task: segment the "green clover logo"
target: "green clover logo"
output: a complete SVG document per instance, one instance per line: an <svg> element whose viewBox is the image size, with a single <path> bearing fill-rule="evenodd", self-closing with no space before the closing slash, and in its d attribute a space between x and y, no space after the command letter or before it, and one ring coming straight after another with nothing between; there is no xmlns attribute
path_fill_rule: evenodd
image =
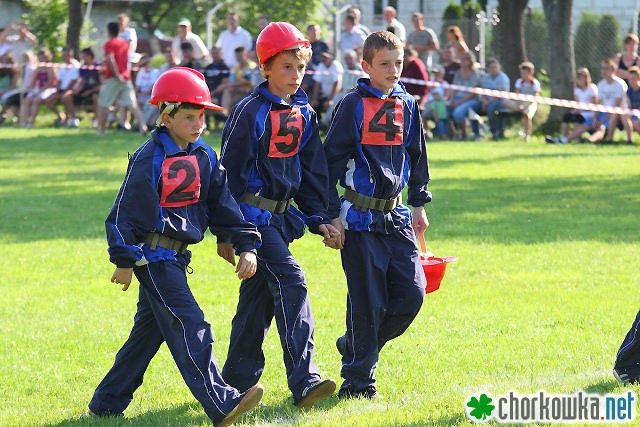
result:
<svg viewBox="0 0 640 427"><path fill-rule="evenodd" d="M483 393L481 394L479 400L476 396L472 396L466 404L468 407L474 409L469 412L470 416L475 418L475 421L480 422L486 421L490 417L492 413L495 408L491 403L493 399Z"/></svg>

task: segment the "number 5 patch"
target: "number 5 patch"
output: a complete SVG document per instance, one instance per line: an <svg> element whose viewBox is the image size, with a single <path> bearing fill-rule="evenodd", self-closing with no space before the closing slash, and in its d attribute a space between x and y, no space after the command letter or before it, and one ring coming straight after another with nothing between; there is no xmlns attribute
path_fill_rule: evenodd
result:
<svg viewBox="0 0 640 427"><path fill-rule="evenodd" d="M362 140L361 144L370 145L401 145L403 141L403 111L402 100L395 98L380 99L378 98L363 98L364 120Z"/></svg>
<svg viewBox="0 0 640 427"><path fill-rule="evenodd" d="M270 140L269 157L278 158L283 158L293 156L298 152L300 140L302 133L303 121L301 112L299 108L294 108L283 110L271 110L270 117L272 131Z"/></svg>
<svg viewBox="0 0 640 427"><path fill-rule="evenodd" d="M160 207L180 207L196 203L199 199L201 186L199 168L196 156L184 156L178 157L166 158L163 163L161 175L162 183L162 191L160 203Z"/></svg>

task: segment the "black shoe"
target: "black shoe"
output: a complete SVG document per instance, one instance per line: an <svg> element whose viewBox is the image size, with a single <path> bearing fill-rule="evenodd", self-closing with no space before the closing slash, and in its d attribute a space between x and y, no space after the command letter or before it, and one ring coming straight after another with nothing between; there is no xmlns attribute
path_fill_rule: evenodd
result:
<svg viewBox="0 0 640 427"><path fill-rule="evenodd" d="M344 384L338 392L338 398L341 399L362 398L371 399L369 400L382 399L383 397L381 394L377 392L375 385L371 385L361 390L353 390L348 384L345 388Z"/></svg>
<svg viewBox="0 0 640 427"><path fill-rule="evenodd" d="M238 404L216 427L226 427L230 425L242 414L252 409L259 404L260 401L264 392L264 387L260 384L256 384L248 390L244 392Z"/></svg>
<svg viewBox="0 0 640 427"><path fill-rule="evenodd" d="M89 416L99 418L123 418L124 414L123 413L115 412L108 410L99 412L95 412L90 409L89 408L89 413L88 411Z"/></svg>
<svg viewBox="0 0 640 427"><path fill-rule="evenodd" d="M338 351L341 355L344 355L346 348L347 342L346 335L343 335L336 340L336 347Z"/></svg>
<svg viewBox="0 0 640 427"><path fill-rule="evenodd" d="M307 408L311 407L319 400L323 399L332 395L336 388L336 382L332 379L328 379L323 381L318 381L306 387L303 391L300 399L294 401L294 405L299 408Z"/></svg>
<svg viewBox="0 0 640 427"><path fill-rule="evenodd" d="M545 142L550 144L554 144L557 142L555 142L553 137L549 135L545 135Z"/></svg>

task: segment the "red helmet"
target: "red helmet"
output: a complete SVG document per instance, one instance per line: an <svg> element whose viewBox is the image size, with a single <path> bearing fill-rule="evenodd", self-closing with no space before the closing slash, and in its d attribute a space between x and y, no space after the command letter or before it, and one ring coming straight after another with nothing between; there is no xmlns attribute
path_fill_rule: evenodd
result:
<svg viewBox="0 0 640 427"><path fill-rule="evenodd" d="M263 66L266 61L281 51L291 49L301 45L300 47L310 48L310 43L300 31L292 24L284 22L272 22L261 31L256 42L256 51L259 61L259 65Z"/></svg>
<svg viewBox="0 0 640 427"><path fill-rule="evenodd" d="M212 103L209 89L205 82L203 74L191 68L183 67L175 67L169 69L160 76L153 85L151 97L149 103L153 105L157 105L162 102L175 103L189 103L199 105L209 109L222 110L222 107Z"/></svg>

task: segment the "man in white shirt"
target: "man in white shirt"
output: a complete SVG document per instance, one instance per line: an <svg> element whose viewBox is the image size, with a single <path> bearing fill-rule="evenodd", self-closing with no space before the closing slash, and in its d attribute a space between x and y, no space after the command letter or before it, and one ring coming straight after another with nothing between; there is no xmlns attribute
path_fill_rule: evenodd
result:
<svg viewBox="0 0 640 427"><path fill-rule="evenodd" d="M355 50L364 46L364 42L367 36L364 32L355 26L355 15L347 14L344 21L344 30L341 35L340 44L340 52L343 53L349 50Z"/></svg>
<svg viewBox="0 0 640 427"><path fill-rule="evenodd" d="M342 89L342 76L344 72L342 65L334 59L333 55L328 52L321 54L322 61L316 68L313 80L315 81L312 100L312 106L318 115L318 120L321 121L322 113L326 111L331 106L336 95Z"/></svg>
<svg viewBox="0 0 640 427"><path fill-rule="evenodd" d="M395 8L391 6L387 6L383 11L386 27L383 29L387 29L389 27L393 27L395 31L395 34L401 41L406 42L406 30L403 24L398 21L397 16L397 12Z"/></svg>
<svg viewBox="0 0 640 427"><path fill-rule="evenodd" d="M597 85L598 95L598 100L601 105L609 106L626 107L626 95L628 87L626 83L620 78L615 75L617 66L614 60L610 59L602 60L600 68L602 79ZM601 112L597 116L594 121L593 128L597 131L588 138L592 142L599 142L604 137L604 143L608 143L612 142L615 131L621 123L623 128L627 134L628 141L633 141L633 129L628 116Z"/></svg>
<svg viewBox="0 0 640 427"><path fill-rule="evenodd" d="M74 58L74 52L72 48L68 47L63 47L62 54L63 64L59 67L57 79L58 81L57 91L43 100L44 104L57 116L56 124L77 127L80 123L74 116L74 111L68 109L65 104L64 113L59 112L56 105L61 102L64 98L73 96L73 87L79 77L80 62Z"/></svg>
<svg viewBox="0 0 640 427"><path fill-rule="evenodd" d="M23 57L24 53L37 47L38 43L37 37L29 31L26 23L21 23L19 24L10 24L5 30L0 33L0 45L2 46L3 54L10 50L17 65L23 65ZM10 33L16 31L19 33L16 35L9 35Z"/></svg>
<svg viewBox="0 0 640 427"><path fill-rule="evenodd" d="M223 31L219 36L216 45L221 48L224 61L231 69L239 64L238 63L235 53L235 49L240 46L244 47L246 52L250 52L252 49L252 39L250 33L239 25L239 18L236 12L230 12L227 16L228 29Z"/></svg>
<svg viewBox="0 0 640 427"><path fill-rule="evenodd" d="M172 44L172 48L178 57L179 61L183 60L181 49L182 42L190 42L193 47L194 57L199 60L200 60L203 66L210 62L209 52L206 46L200 37L192 31L191 21L185 18L181 18L177 25L178 36L174 37Z"/></svg>

